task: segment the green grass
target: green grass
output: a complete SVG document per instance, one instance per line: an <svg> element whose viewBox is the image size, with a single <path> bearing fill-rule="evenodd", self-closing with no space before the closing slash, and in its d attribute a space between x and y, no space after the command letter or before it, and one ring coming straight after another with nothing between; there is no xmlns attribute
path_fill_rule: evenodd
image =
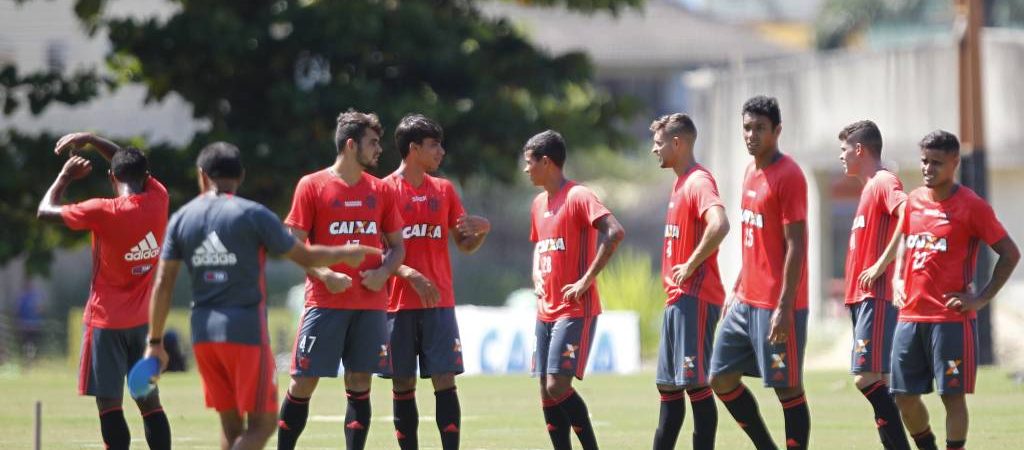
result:
<svg viewBox="0 0 1024 450"><path fill-rule="evenodd" d="M39 399L43 404L43 449L101 448L95 406L90 398L75 395L76 371L58 363L47 363L30 370L7 367L0 371L0 449L31 448L34 404ZM541 416L535 380L522 375L498 377L461 377L458 382L463 412L463 449L550 449ZM649 449L658 414L658 401L650 373L631 376L592 376L576 386L588 403L603 449ZM816 371L807 373L808 398L812 412L812 443L814 448L841 449L879 448L868 405L852 386L848 375L840 371ZM969 444L971 450L1020 448L1023 435L1020 424L1024 422L1024 387L1015 384L1003 371L989 368L979 373L979 394L968 397L973 416ZM174 443L176 449L217 449L219 426L214 412L204 409L198 376L194 373L166 375L161 383L163 401L171 421ZM300 448L343 448L344 395L340 380L324 380L313 400L310 421L300 441ZM387 383L375 379L373 396L374 418L367 447L371 449L397 448L390 419L391 407ZM420 442L423 449L441 448L433 421L433 400L428 384L421 384L419 409L421 413ZM783 427L780 408L771 391L760 387L759 380L749 380L776 441L781 440ZM746 449L752 447L724 409L719 405L718 449ZM135 448L145 448L141 422L133 407L126 408ZM944 415L936 395L925 397L941 441ZM688 448L691 420L688 416L678 448ZM278 384L285 387L288 377L281 377Z"/></svg>

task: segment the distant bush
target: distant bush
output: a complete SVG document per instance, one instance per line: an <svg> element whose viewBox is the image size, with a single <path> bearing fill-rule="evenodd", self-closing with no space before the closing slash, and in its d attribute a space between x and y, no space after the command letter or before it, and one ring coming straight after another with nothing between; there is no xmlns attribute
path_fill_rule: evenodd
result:
<svg viewBox="0 0 1024 450"><path fill-rule="evenodd" d="M627 246L622 246L599 276L598 285L603 307L608 310L626 310L635 312L639 315L641 346L641 353L644 359L656 358L665 295L657 272L653 270L650 255Z"/></svg>

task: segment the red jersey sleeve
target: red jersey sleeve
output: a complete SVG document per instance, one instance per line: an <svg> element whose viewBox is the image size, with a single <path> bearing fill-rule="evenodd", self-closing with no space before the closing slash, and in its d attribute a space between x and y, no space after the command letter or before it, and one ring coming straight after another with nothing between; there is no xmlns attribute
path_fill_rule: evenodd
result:
<svg viewBox="0 0 1024 450"><path fill-rule="evenodd" d="M972 228L972 234L978 237L991 246L1008 235L1005 228L997 218L991 205L983 200L977 199L970 215Z"/></svg>
<svg viewBox="0 0 1024 450"><path fill-rule="evenodd" d="M384 200L381 221L381 228L383 233L387 234L402 230L404 223L398 205L398 190L389 183L382 183L383 188L381 193Z"/></svg>
<svg viewBox="0 0 1024 450"><path fill-rule="evenodd" d="M804 221L806 220L807 210L807 187L806 180L799 168L794 165L793 169L779 178L780 185L778 190L779 200L779 204L781 208L781 217L783 225Z"/></svg>
<svg viewBox="0 0 1024 450"><path fill-rule="evenodd" d="M315 216L315 186L310 181L309 176L301 178L297 185L293 197L293 202L289 213L284 222L288 226L309 232L313 227Z"/></svg>
<svg viewBox="0 0 1024 450"><path fill-rule="evenodd" d="M893 177L894 180L881 186L881 193L882 201L885 206L887 211L891 214L895 214L898 207L905 202L907 198L907 194L904 192L902 184L898 178Z"/></svg>
<svg viewBox="0 0 1024 450"><path fill-rule="evenodd" d="M716 183L708 176L702 174L694 178L691 192L693 205L695 205L695 209L702 218L708 209L715 206L724 206L719 194Z"/></svg>
<svg viewBox="0 0 1024 450"><path fill-rule="evenodd" d="M460 198L454 187L450 182L445 182L446 197L449 201L449 205L448 212L449 210L448 225L450 227L454 227L458 219L466 214Z"/></svg>
<svg viewBox="0 0 1024 450"><path fill-rule="evenodd" d="M168 197L168 193L166 187L153 176L149 176L146 181L145 188L146 191L155 193L162 197Z"/></svg>
<svg viewBox="0 0 1024 450"><path fill-rule="evenodd" d="M82 202L68 205L64 205L61 209L61 216L66 225L73 230L94 230L100 228L107 219L109 209L110 199L92 199Z"/></svg>
<svg viewBox="0 0 1024 450"><path fill-rule="evenodd" d="M573 207L577 213L577 217L586 220L586 225L590 226L594 226L599 219L611 213L600 201L590 188L578 186L570 193Z"/></svg>

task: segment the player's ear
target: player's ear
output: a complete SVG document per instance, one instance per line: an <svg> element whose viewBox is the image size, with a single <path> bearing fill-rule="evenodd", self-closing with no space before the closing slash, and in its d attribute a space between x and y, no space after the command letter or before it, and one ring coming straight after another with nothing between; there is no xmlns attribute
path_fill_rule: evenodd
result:
<svg viewBox="0 0 1024 450"><path fill-rule="evenodd" d="M244 168L241 171L241 172L238 179L238 185L240 186L243 182L244 181L246 172Z"/></svg>

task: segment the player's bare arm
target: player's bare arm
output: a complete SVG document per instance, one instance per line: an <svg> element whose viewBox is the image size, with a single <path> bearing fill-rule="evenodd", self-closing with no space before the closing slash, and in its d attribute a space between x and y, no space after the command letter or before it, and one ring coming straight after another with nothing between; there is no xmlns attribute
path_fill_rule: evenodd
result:
<svg viewBox="0 0 1024 450"><path fill-rule="evenodd" d="M116 143L89 132L78 132L68 134L59 139L55 147L54 152L59 156L66 152L70 152L76 150L84 150L90 147L94 148L103 158L109 162L120 147Z"/></svg>
<svg viewBox="0 0 1024 450"><path fill-rule="evenodd" d="M372 291L380 291L384 286L388 278L396 272L404 260L405 255L404 242L401 229L384 235L387 248L381 266L375 269L367 270L360 273L362 279L361 284L366 288Z"/></svg>
<svg viewBox="0 0 1024 450"><path fill-rule="evenodd" d="M310 276L322 282L330 294L337 294L343 292L352 286L352 278L345 274L333 271L327 267L319 266L305 266L305 272ZM308 237L308 231L293 227L288 227L290 232L300 242L306 242Z"/></svg>
<svg viewBox="0 0 1024 450"><path fill-rule="evenodd" d="M674 283L679 286L689 279L700 265L717 250L729 231L729 225L724 206L713 206L704 213L703 220L706 226L705 231L690 257L686 262L673 266L672 271Z"/></svg>
<svg viewBox="0 0 1024 450"><path fill-rule="evenodd" d="M794 308L797 288L803 267L803 260L802 256L805 252L806 246L806 222L801 221L784 225L784 234L786 242L786 251L783 269L783 280L781 292L778 304L771 317L771 326L768 337L769 341L774 344L782 343L788 340L788 330L794 326Z"/></svg>
<svg viewBox="0 0 1024 450"><path fill-rule="evenodd" d="M903 277L903 269L905 262L906 249L904 240L900 237L895 262L894 273L892 282L893 284L893 304L898 308L902 308L905 304L906 297L905 292L905 283Z"/></svg>
<svg viewBox="0 0 1024 450"><path fill-rule="evenodd" d="M394 275L407 281L413 288L422 301L425 306L429 308L435 306L440 300L440 294L434 283L427 277L417 270L405 265L401 265Z"/></svg>
<svg viewBox="0 0 1024 450"><path fill-rule="evenodd" d="M472 254L482 245L491 228L490 222L482 216L466 215L457 219L456 223L452 230L456 231L452 235L455 239L456 247L462 252L466 254Z"/></svg>
<svg viewBox="0 0 1024 450"><path fill-rule="evenodd" d="M382 251L377 248L364 245L350 244L339 246L308 245L297 241L296 244L284 255L301 266L306 267L319 267L328 266L340 263L356 268L368 255L381 255Z"/></svg>
<svg viewBox="0 0 1024 450"><path fill-rule="evenodd" d="M150 299L149 316L149 344L144 357L156 356L160 361L161 372L166 368L168 361L168 356L164 348L162 340L167 318L170 308L174 287L181 265L181 260L167 260L161 259L157 267Z"/></svg>
<svg viewBox="0 0 1024 450"><path fill-rule="evenodd" d="M597 240L597 251L594 259L586 272L577 282L567 285L562 288L563 301L578 302L580 296L592 286L598 275L607 264L617 247L625 237L624 229L617 219L610 213L595 221L595 227L598 231Z"/></svg>
<svg viewBox="0 0 1024 450"><path fill-rule="evenodd" d="M1020 259L1020 250L1012 239L1007 236L994 244L992 248L999 257L994 267L991 278L987 285L978 293L962 292L944 294L947 300L946 307L964 313L979 310L987 306L1004 285L1011 275Z"/></svg>
<svg viewBox="0 0 1024 450"><path fill-rule="evenodd" d="M53 183L49 188L42 198L37 209L37 219L59 223L63 221L61 214L63 193L71 182L85 177L91 172L92 168L91 163L87 160L78 156L72 156L65 164Z"/></svg>
<svg viewBox="0 0 1024 450"><path fill-rule="evenodd" d="M888 266L895 259L899 245L902 239L902 230L904 223L906 200L897 207L897 223L890 240L887 246L876 262L866 269L859 275L858 282L860 288L866 290L870 289L870 285L879 277L883 274Z"/></svg>

